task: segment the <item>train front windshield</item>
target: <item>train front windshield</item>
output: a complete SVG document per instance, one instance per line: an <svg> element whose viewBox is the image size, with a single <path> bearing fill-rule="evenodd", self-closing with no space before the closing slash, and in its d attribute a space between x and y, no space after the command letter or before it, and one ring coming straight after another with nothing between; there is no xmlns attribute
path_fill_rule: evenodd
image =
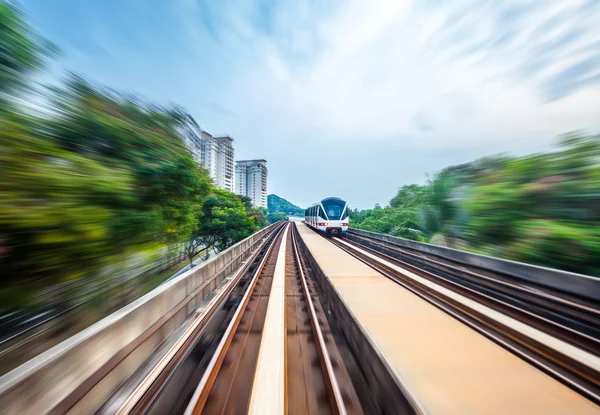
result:
<svg viewBox="0 0 600 415"><path fill-rule="evenodd" d="M329 220L335 221L336 220L340 220L344 210L345 202L341 201L333 200L322 201L322 203Z"/></svg>

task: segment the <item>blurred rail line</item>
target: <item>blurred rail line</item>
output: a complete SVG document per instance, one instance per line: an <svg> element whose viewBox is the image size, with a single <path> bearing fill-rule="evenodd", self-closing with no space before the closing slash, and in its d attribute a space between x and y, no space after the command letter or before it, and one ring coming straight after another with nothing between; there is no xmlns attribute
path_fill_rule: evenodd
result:
<svg viewBox="0 0 600 415"><path fill-rule="evenodd" d="M186 414L198 414L204 411L211 413L245 413L250 404L252 385L257 361L273 282L273 278L278 257L278 250L282 244L283 234L283 228L273 241L251 279L224 334L205 371L185 411Z"/></svg>
<svg viewBox="0 0 600 415"><path fill-rule="evenodd" d="M207 332L212 318L228 303L233 306L239 302L240 293L245 291L249 275L254 275L262 269L267 258L272 249L280 230L276 230L265 242L262 247L254 252L241 268L228 278L224 285L201 310L197 310L191 322L161 358L152 367L133 390L125 391L126 396L122 396L105 406L101 412L121 414L134 413L146 413L167 406L171 412L177 407L182 407L185 403L185 395L180 388L173 388L170 383L188 364L188 360L192 360L195 349L203 336L212 337L210 341L214 343L224 334L219 332L216 337Z"/></svg>
<svg viewBox="0 0 600 415"><path fill-rule="evenodd" d="M312 283L306 275L303 261L297 246L295 228L292 224L273 245L273 249L253 278L212 359L186 409L185 414L214 413L332 413L337 414L362 413L361 405L332 334ZM285 306L285 323L282 316Z"/></svg>
<svg viewBox="0 0 600 415"><path fill-rule="evenodd" d="M168 348L159 351L160 356L150 360L148 366L133 384L126 385L114 394L101 409L99 413L124 414L136 413L159 414L163 412L192 414L207 413L258 413L267 410L296 413L362 414L362 404L328 322L313 280L308 276L306 265L298 245L298 236L294 225L285 225L273 232L271 236L225 284L177 335ZM85 395L81 390L64 401L57 413L72 407L75 401Z"/></svg>
<svg viewBox="0 0 600 415"><path fill-rule="evenodd" d="M45 413L92 412L105 414L296 413L343 414L382 413L426 413L436 399L436 392L423 394L432 378L441 395L464 392L451 384L465 366L473 367L473 356L465 351L468 344L478 344L482 353L492 361L488 374L503 373L494 363L499 356L538 383L570 394L564 396L582 407L600 403L600 309L593 301L476 267L458 263L367 236L350 233L347 238L321 238L303 224L280 222L164 285L140 300L136 317L129 320L109 319L97 334L101 339L85 348L72 361L68 352L61 355L64 366L51 364L52 357L27 365L28 371L8 377L4 386L0 382L0 397L10 400L9 388L22 396L27 384L35 379L38 368L49 362L40 378L51 379L61 366L71 371L82 356L95 355L94 344L107 348L110 357L72 380L68 391L53 391L54 402ZM433 339L461 338L452 349L432 352ZM487 385L487 397L501 400L502 389ZM398 364L396 351L417 366ZM468 399L448 408L475 408ZM133 305L122 316L132 315L138 305ZM122 329L130 331L125 340L119 336ZM432 323L421 332L420 321ZM436 360L426 367L433 354ZM451 359L459 356L456 367Z"/></svg>
<svg viewBox="0 0 600 415"><path fill-rule="evenodd" d="M287 346L289 355L302 357L288 359L287 371L288 375L288 413L319 413L348 414L363 413L363 409L348 371L336 343L324 309L319 299L314 279L309 278L305 259L301 253L298 233L294 225L290 240L291 248L288 253L287 288L286 286L287 302L286 318L287 322ZM315 366L315 357L320 364ZM309 323L310 329L305 328Z"/></svg>

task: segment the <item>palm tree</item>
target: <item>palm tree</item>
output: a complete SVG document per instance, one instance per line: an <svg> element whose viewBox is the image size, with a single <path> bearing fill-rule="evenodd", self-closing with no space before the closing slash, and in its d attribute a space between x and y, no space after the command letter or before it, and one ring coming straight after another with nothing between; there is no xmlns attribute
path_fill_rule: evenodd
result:
<svg viewBox="0 0 600 415"><path fill-rule="evenodd" d="M455 188L455 182L454 178L450 173L442 171L434 176L433 179L428 181L427 191L425 199L426 203L419 206L416 213L417 221L420 229L424 235L430 238L438 234L449 236L454 233L452 222L456 214L456 204L452 197L453 192Z"/></svg>

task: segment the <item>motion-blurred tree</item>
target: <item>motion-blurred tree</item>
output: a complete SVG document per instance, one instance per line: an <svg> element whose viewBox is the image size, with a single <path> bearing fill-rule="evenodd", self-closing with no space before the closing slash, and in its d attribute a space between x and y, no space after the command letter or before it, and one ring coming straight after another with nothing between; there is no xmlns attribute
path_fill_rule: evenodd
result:
<svg viewBox="0 0 600 415"><path fill-rule="evenodd" d="M0 0L0 251L0 266L3 283L45 279L51 281L96 274L107 265L147 246L174 245L188 240L194 232L214 249L221 250L265 224L264 213L231 193L214 189L207 172L195 163L181 139L185 126L196 122L178 106L162 107L97 86L77 75L70 75L65 82L41 95L32 79L37 70L44 67L45 59L56 50L27 24L17 6L10 1ZM32 105L25 111L22 104L29 101L43 103L45 110L39 111L41 105Z"/></svg>
<svg viewBox="0 0 600 415"><path fill-rule="evenodd" d="M58 50L53 45L38 35L25 20L21 10L12 1L0 0L0 112L5 112L10 107L9 103L15 96L26 92L32 88L31 77L45 66L45 58Z"/></svg>
<svg viewBox="0 0 600 415"><path fill-rule="evenodd" d="M98 268L118 255L147 243L175 243L188 235L196 221L194 210L212 186L209 177L193 160L183 146L177 132L177 121L167 111L104 92L77 78L72 78L66 89L56 91L53 98L60 110L60 117L53 114L37 119L32 128L15 122L3 126L0 147L0 163L3 169L5 185L0 207L0 221L8 254L4 260L10 277L50 275L57 277L74 277Z"/></svg>
<svg viewBox="0 0 600 415"><path fill-rule="evenodd" d="M420 229L426 236L430 238L437 234L445 236L450 234L456 210L455 206L451 199L453 191L455 187L454 178L450 173L443 171L434 176L427 184L424 188L424 192L415 195L415 201L417 205L417 220Z"/></svg>
<svg viewBox="0 0 600 415"><path fill-rule="evenodd" d="M560 138L558 150L517 158L506 158L475 180L471 195L466 204L473 218L464 225L464 238L479 252L537 264L561 268L566 270L600 276L600 263L596 260L600 254L600 147L600 136L587 136L580 133L570 133Z"/></svg>
<svg viewBox="0 0 600 415"><path fill-rule="evenodd" d="M556 150L522 157L495 156L458 166L451 166L441 171L423 186L415 185L403 186L387 208L358 212L354 210L351 215L352 227L435 243L446 243L480 253L592 275L600 276L600 200L600 136L591 136L576 132L560 137Z"/></svg>

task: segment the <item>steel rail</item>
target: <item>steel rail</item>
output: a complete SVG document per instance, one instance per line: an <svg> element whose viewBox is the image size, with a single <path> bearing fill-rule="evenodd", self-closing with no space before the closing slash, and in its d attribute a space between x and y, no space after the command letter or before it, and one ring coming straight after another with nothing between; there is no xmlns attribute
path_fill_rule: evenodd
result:
<svg viewBox="0 0 600 415"><path fill-rule="evenodd" d="M591 368L585 368L583 364L548 347L476 310L422 284L385 265L382 258L374 259L367 255L362 246L358 247L332 240L332 243L420 297L446 312L520 357L554 377L563 383L597 403L600 403L600 385L596 371ZM465 294L457 294L465 297Z"/></svg>
<svg viewBox="0 0 600 415"><path fill-rule="evenodd" d="M428 265L432 264L437 268L447 269L465 276L483 280L491 283L505 286L509 289L520 291L526 294L539 297L559 303L563 305L575 308L584 313L591 313L600 317L600 308L591 306L577 301L550 293L545 290L534 286L530 283L520 282L514 282L514 277L510 277L511 281L496 277L497 273L493 271L481 272L476 272L471 269L475 266L462 264L458 265L453 264L451 260L447 259L440 260L432 258L433 254L416 253L416 249L403 247L392 243L360 235L351 235L349 239L365 248L365 246L359 240L366 240L370 244L388 249L411 258L417 261Z"/></svg>
<svg viewBox="0 0 600 415"><path fill-rule="evenodd" d="M332 397L332 410L342 415L346 415L347 412L342 395L325 342L324 336L320 327L316 312L309 290L305 274L303 269L303 265L298 248L297 239L298 238L297 231L292 233L292 244L296 260L298 264L298 271L300 275L302 283L304 296L306 301L311 318L310 322L317 341L315 342L321 358L321 362L325 372L328 386Z"/></svg>
<svg viewBox="0 0 600 415"><path fill-rule="evenodd" d="M283 235L283 230L286 226L282 226L273 240L267 252L262 259L260 264L257 268L244 295L233 316L199 383L184 413L185 415L200 414L206 403L212 387L216 379L230 345L236 332L258 280L276 244L277 239Z"/></svg>
<svg viewBox="0 0 600 415"><path fill-rule="evenodd" d="M229 296L238 283L240 279L246 271L247 267L259 254L263 247L257 249L246 262L246 266L240 267L230 279L226 286L213 298L209 302L186 329L182 335L143 380L125 400L114 413L118 415L142 412L156 397L160 393L162 385L157 385L157 380L182 360L193 347L199 333ZM261 261L259 269L263 266L282 228L274 230L274 236L269 243L270 234L265 242L270 244L268 249Z"/></svg>
<svg viewBox="0 0 600 415"><path fill-rule="evenodd" d="M597 355L600 354L600 339L566 324L563 316L554 314L549 316L544 312L548 311L538 304L531 304L540 293L536 291L529 292L527 296L516 297L506 288L499 292L489 285L483 286L479 283L467 279L463 280L457 275L446 276L438 274L380 251L372 247L364 245L352 240L352 244L359 248L418 274L437 284L442 285L453 290L458 290L465 294L502 312L515 315L518 319L523 319L533 325L544 326L541 330ZM543 292L545 302L555 298L548 294ZM552 320L552 316L559 319L559 321Z"/></svg>

